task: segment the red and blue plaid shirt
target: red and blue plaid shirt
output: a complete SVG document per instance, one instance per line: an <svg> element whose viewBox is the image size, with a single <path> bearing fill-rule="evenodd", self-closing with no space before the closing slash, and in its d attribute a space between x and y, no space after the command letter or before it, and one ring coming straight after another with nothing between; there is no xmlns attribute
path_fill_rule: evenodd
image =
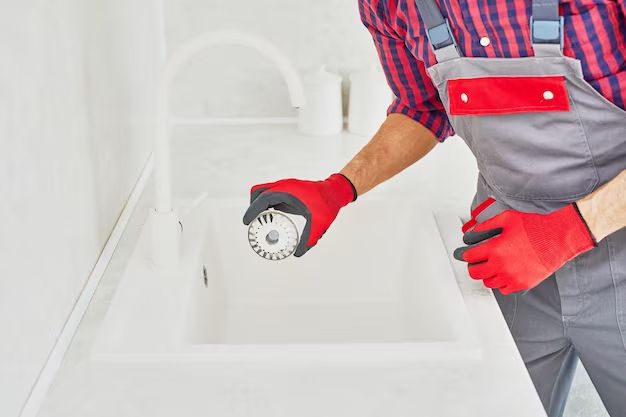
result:
<svg viewBox="0 0 626 417"><path fill-rule="evenodd" d="M372 35L390 86L396 97L390 106L388 112L405 114L428 128L441 140L454 134L436 89L424 69L436 63L414 0L358 0L361 19ZM564 55L579 59L582 63L585 78L599 93L624 110L626 101L626 0L561 0L561 11L565 24ZM448 18L462 55L469 57L527 57L533 55L529 32L532 1L528 0L438 0L443 16Z"/></svg>

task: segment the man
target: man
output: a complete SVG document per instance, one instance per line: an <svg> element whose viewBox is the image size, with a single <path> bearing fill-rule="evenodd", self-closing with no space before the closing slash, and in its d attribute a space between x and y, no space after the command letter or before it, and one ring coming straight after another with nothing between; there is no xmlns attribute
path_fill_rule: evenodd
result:
<svg viewBox="0 0 626 417"><path fill-rule="evenodd" d="M440 142L455 132L464 139L477 159L480 173L470 221L463 226L465 246L455 251L455 257L468 263L469 275L493 289L548 415L561 416L577 361L581 358L611 416L626 416L626 110L626 1L618 0L539 0L486 1L482 0L359 0L361 18L371 34L395 97L387 118L376 135L342 171L323 181L284 180L252 187L251 206L244 217L246 224L267 207L275 206L304 215L308 221L296 257L305 254L330 226L340 208L422 158Z"/></svg>

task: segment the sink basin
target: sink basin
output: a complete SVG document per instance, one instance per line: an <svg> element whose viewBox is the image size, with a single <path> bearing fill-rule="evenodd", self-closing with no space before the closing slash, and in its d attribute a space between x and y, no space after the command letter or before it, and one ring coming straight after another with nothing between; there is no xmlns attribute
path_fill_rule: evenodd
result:
<svg viewBox="0 0 626 417"><path fill-rule="evenodd" d="M150 232L145 228L109 309L92 352L97 359L112 361L236 361L240 363L276 361L282 362L315 361L421 361L466 359L480 356L461 293L456 282L432 212L413 200L384 200L364 197L356 204L346 207L319 244L302 258L291 257L282 261L268 261L256 255L249 246L241 219L247 205L245 200L206 199L181 218L184 228L181 246L181 261L178 270L158 271L149 258Z"/></svg>

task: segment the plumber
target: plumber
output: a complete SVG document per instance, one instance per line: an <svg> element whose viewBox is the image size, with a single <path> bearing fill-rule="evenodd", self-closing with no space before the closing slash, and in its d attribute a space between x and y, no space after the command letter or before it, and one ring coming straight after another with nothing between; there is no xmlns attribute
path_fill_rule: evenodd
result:
<svg viewBox="0 0 626 417"><path fill-rule="evenodd" d="M343 206L423 158L435 145L455 133L464 139L476 158L480 172L470 219L463 227L465 247L455 250L455 257L467 263L469 275L493 290L549 417L562 415L578 358L583 362L611 417L626 415L626 0L549 0L473 1L444 0L359 0L361 18L372 36L394 97L386 120L371 141L339 172L322 181L289 179L253 186L250 206L243 219L246 225L268 206L305 216L308 221L294 256L302 256L318 242Z"/></svg>

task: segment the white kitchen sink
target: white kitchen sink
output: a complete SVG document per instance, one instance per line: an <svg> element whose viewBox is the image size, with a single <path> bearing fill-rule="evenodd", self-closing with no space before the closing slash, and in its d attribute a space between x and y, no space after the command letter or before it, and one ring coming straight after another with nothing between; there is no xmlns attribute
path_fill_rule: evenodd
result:
<svg viewBox="0 0 626 417"><path fill-rule="evenodd" d="M178 271L159 272L148 258L149 232L145 231L139 241L105 319L92 353L99 359L129 361L281 361L408 361L450 360L480 356L460 291L455 279L432 213L412 200L377 200L366 197L344 210L318 245L302 258L292 257L282 261L268 261L256 255L249 247L246 228L241 220L247 205L245 200L207 199L184 216L180 267Z"/></svg>

